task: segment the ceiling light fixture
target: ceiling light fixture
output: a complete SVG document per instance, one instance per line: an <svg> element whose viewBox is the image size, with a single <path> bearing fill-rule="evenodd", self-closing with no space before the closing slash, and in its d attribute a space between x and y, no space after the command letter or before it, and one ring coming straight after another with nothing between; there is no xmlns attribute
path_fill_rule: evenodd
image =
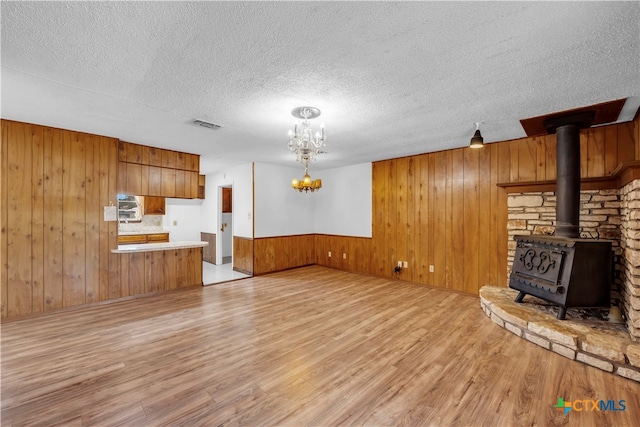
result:
<svg viewBox="0 0 640 427"><path fill-rule="evenodd" d="M313 192L317 191L322 187L322 183L321 179L316 179L312 181L310 176L308 173L308 165L309 159L304 159L305 169L305 174L302 180L295 178L292 180L291 185L293 189L299 192Z"/></svg>
<svg viewBox="0 0 640 427"><path fill-rule="evenodd" d="M480 122L476 122L475 125L476 125L476 129L474 134L470 141L470 148L482 148L484 145L483 138L480 132L479 128Z"/></svg>
<svg viewBox="0 0 640 427"><path fill-rule="evenodd" d="M302 127L299 132L297 121L294 125L294 129L288 131L289 139L288 147L290 151L296 154L296 161L306 164L305 169L307 168L309 160L315 160L317 154L323 153L322 149L325 145L326 135L325 137L324 123L321 123L320 130L313 134L311 129L309 120L316 118L322 113L317 108L306 106L296 107L291 113L294 117L302 119Z"/></svg>

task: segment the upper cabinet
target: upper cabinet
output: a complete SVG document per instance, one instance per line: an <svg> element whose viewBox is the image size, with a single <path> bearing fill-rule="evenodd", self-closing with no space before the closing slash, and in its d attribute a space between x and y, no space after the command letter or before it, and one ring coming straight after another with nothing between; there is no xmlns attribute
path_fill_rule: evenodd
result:
<svg viewBox="0 0 640 427"><path fill-rule="evenodd" d="M178 198L197 198L199 181L199 155L179 152L119 141L118 188L119 193Z"/></svg>
<svg viewBox="0 0 640 427"><path fill-rule="evenodd" d="M164 215L166 212L166 203L164 197L146 196L144 198L144 215Z"/></svg>

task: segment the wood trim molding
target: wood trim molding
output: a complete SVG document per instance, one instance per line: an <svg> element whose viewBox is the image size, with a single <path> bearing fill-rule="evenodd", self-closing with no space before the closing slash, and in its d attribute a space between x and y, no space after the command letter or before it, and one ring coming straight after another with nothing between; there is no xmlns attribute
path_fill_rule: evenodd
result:
<svg viewBox="0 0 640 427"><path fill-rule="evenodd" d="M593 178L583 178L581 181L581 190L591 190L618 189L637 179L640 179L640 160L622 162L609 176ZM556 190L556 180L549 180L547 181L517 182L510 182L496 183L497 186L505 189L507 193L539 192L552 191Z"/></svg>

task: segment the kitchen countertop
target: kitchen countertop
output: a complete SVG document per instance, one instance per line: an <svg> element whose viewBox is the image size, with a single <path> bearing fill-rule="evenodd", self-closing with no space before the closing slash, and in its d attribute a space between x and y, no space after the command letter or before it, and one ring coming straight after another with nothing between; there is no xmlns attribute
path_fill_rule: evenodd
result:
<svg viewBox="0 0 640 427"><path fill-rule="evenodd" d="M194 248L208 246L209 243L204 241L180 241L178 242L152 243L139 244L119 245L117 249L110 250L113 253L131 253L142 252L157 251L181 249Z"/></svg>

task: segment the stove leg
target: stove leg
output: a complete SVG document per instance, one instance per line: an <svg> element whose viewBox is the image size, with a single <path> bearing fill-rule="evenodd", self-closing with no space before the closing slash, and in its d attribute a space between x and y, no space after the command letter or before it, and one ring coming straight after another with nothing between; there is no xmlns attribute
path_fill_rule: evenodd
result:
<svg viewBox="0 0 640 427"><path fill-rule="evenodd" d="M521 303L522 302L524 297L526 294L525 292L520 291L516 298L515 298L514 302L519 303Z"/></svg>
<svg viewBox="0 0 640 427"><path fill-rule="evenodd" d="M566 312L566 308L561 306L558 306L559 310L557 315L557 319L560 320L565 320Z"/></svg>

